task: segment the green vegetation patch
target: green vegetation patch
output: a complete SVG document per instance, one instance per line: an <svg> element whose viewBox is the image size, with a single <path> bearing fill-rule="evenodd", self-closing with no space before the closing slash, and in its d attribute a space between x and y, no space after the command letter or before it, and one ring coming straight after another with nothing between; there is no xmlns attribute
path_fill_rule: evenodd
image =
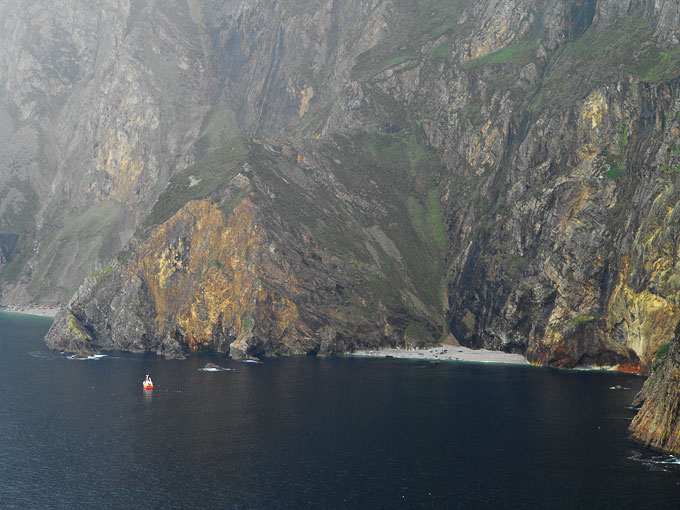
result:
<svg viewBox="0 0 680 510"><path fill-rule="evenodd" d="M91 275L92 276L98 279L101 277L107 276L111 274L112 272L112 268L111 264L107 264L105 267L99 270L94 271Z"/></svg>
<svg viewBox="0 0 680 510"><path fill-rule="evenodd" d="M92 342L93 340L89 335L80 330L77 326L75 322L75 318L71 313L69 316L69 322L68 329L78 338L84 341L88 342Z"/></svg>
<svg viewBox="0 0 680 510"><path fill-rule="evenodd" d="M419 169L436 160L436 154L427 151L419 144L417 134L419 127L415 125L405 134L394 136L380 134L373 132L366 135L361 145L361 150L369 157L383 160L387 167L395 172L406 173L415 178Z"/></svg>
<svg viewBox="0 0 680 510"><path fill-rule="evenodd" d="M220 260L214 259L210 261L208 265L208 269L212 269L223 270L225 266L219 261Z"/></svg>
<svg viewBox="0 0 680 510"><path fill-rule="evenodd" d="M404 338L408 341L424 343L434 343L434 338L423 324L413 322L408 324L405 330L404 334Z"/></svg>
<svg viewBox="0 0 680 510"><path fill-rule="evenodd" d="M407 208L410 221L412 226L422 242L428 244L435 246L441 251L442 257L446 249L446 239L437 188L432 188L427 195L424 206L413 196L407 197Z"/></svg>
<svg viewBox="0 0 680 510"><path fill-rule="evenodd" d="M572 318L571 322L573 326L576 326L587 323L594 320L599 320L601 316L598 312L589 312L588 314L578 315Z"/></svg>
<svg viewBox="0 0 680 510"><path fill-rule="evenodd" d="M428 58L438 60L443 60L448 59L451 53L451 43L443 43L436 47L431 49L427 53Z"/></svg>
<svg viewBox="0 0 680 510"><path fill-rule="evenodd" d="M122 206L114 200L107 200L79 214L70 214L66 216L66 220L56 232L52 238L56 241L69 241L78 240L91 237L96 235L111 236L118 216L122 210Z"/></svg>
<svg viewBox="0 0 680 510"><path fill-rule="evenodd" d="M657 360L661 360L665 359L668 355L670 347L670 341L659 348L655 354L654 359Z"/></svg>
<svg viewBox="0 0 680 510"><path fill-rule="evenodd" d="M533 109L537 111L565 106L581 97L583 91L603 83L611 83L631 75L637 76L649 81L657 81L673 76L673 72L680 73L680 59L677 50L672 50L666 57L653 44L653 32L644 17L635 12L623 17L614 25L604 30L599 30L594 26L588 29L580 38L564 45L562 51L556 52L550 65L551 73L545 80L534 100ZM583 83L584 77L589 83Z"/></svg>
<svg viewBox="0 0 680 510"><path fill-rule="evenodd" d="M235 113L224 104L216 104L206 116L195 146L197 159L199 160L210 152L217 150L236 138L239 133Z"/></svg>
<svg viewBox="0 0 680 510"><path fill-rule="evenodd" d="M497 278L501 276L498 272L493 270L496 266L506 274L513 278L519 277L522 273L522 269L528 267L530 262L527 258L511 253L495 253L491 258L494 264L489 266L489 275L493 278Z"/></svg>
<svg viewBox="0 0 680 510"><path fill-rule="evenodd" d="M355 217L366 229L377 223L399 251L409 278L415 288L417 297L432 311L441 312L441 282L446 244L446 233L441 213L437 183L441 174L445 171L435 152L421 142L421 129L415 123L397 134L363 133L349 139L340 140L343 153L357 155L336 169L337 176L352 192L385 205L387 209L385 216ZM401 300L401 291L407 284L393 276L403 274L403 268L399 266L390 254L386 253L381 264L385 273L392 275L386 278L368 274L379 294ZM376 245L380 254L384 252Z"/></svg>
<svg viewBox="0 0 680 510"><path fill-rule="evenodd" d="M617 134L618 143L621 150L625 150L626 147L628 142L628 127L625 127L623 130L618 133ZM618 129L621 129L621 125L622 124L618 123L617 124Z"/></svg>
<svg viewBox="0 0 680 510"><path fill-rule="evenodd" d="M385 70L410 60L417 66L423 57L440 59L447 58L449 49L441 45L425 55L421 55L423 45L432 42L456 29L458 36L464 36L472 27L468 25L458 26L459 17L468 3L467 0L423 0L416 2L409 0L395 0L394 12L399 12L400 16L389 19L391 26L386 37L374 47L360 55L352 72L353 80L364 81Z"/></svg>
<svg viewBox="0 0 680 510"><path fill-rule="evenodd" d="M385 64L383 66L379 71L383 71L399 65L413 58L413 57L409 55L404 55L406 56L398 56L394 58L393 58Z"/></svg>
<svg viewBox="0 0 680 510"><path fill-rule="evenodd" d="M643 77L645 81L655 82L659 82L675 78L680 74L680 48L675 48L669 51L655 50L647 57L646 62L654 62L646 70L641 65L638 72L645 71Z"/></svg>
<svg viewBox="0 0 680 510"><path fill-rule="evenodd" d="M680 165L674 168L668 167L668 165L664 163L659 169L660 172L668 175L678 173L680 173Z"/></svg>
<svg viewBox="0 0 680 510"><path fill-rule="evenodd" d="M354 322L364 320L377 321L380 317L378 310L371 310L370 308L356 304L340 305L334 315L340 318Z"/></svg>
<svg viewBox="0 0 680 510"><path fill-rule="evenodd" d="M32 252L32 233L35 229L35 215L39 204L38 196L31 185L30 181L21 179L13 175L0 189L0 202L3 206L3 213L0 219L0 228L3 233L10 234L15 234L19 237L14 245L9 263L0 267L0 275L3 281L14 283L18 281L22 269ZM11 200L12 195L17 197Z"/></svg>
<svg viewBox="0 0 680 510"><path fill-rule="evenodd" d="M233 210L243 199L248 193L248 190L241 190L232 198L219 206L219 210L226 216L233 211Z"/></svg>
<svg viewBox="0 0 680 510"><path fill-rule="evenodd" d="M535 58L537 47L537 43L532 41L523 41L516 44L508 46L497 51L467 62L461 66L465 69L471 69L485 65L511 65L520 66L525 65L530 62Z"/></svg>
<svg viewBox="0 0 680 510"><path fill-rule="evenodd" d="M219 149L212 152L193 165L175 175L154 205L151 213L144 223L148 226L159 225L171 217L189 201L205 198L214 192L237 174L244 163L248 152L246 144L241 140L237 140Z"/></svg>
<svg viewBox="0 0 680 510"><path fill-rule="evenodd" d="M35 227L35 214L38 208L38 196L34 190L29 180L23 180L16 176L12 176L0 189L0 203L4 204L2 217L0 217L0 227L5 232L10 232L23 233L27 231L32 231ZM11 195L17 195L19 196L10 203L5 203Z"/></svg>
<svg viewBox="0 0 680 510"><path fill-rule="evenodd" d="M614 180L619 179L625 173L625 169L615 166L611 166L608 170L604 172L604 175L608 178Z"/></svg>

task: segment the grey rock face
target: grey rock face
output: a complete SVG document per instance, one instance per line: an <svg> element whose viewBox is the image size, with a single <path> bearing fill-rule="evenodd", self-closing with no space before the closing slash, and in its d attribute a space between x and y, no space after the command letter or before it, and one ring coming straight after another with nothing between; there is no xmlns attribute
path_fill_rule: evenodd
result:
<svg viewBox="0 0 680 510"><path fill-rule="evenodd" d="M13 209L14 217L3 216L2 232L19 235L17 263L3 268L3 302L18 302L38 298L47 303L63 302L85 276L124 245L174 171L193 160L193 145L205 113L204 55L198 28L187 15L185 2L72 1L56 3L44 1L30 4L8 2L0 7L5 26L0 36L4 50L0 58L0 97L4 134L1 143L0 181L4 189L11 190L3 200L3 207Z"/></svg>

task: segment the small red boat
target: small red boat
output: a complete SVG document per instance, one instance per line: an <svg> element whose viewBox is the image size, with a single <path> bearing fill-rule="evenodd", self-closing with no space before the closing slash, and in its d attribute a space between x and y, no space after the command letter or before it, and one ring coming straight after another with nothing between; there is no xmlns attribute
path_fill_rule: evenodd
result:
<svg viewBox="0 0 680 510"><path fill-rule="evenodd" d="M145 380L143 382L143 386L145 390L153 390L153 383L151 379L147 373Z"/></svg>

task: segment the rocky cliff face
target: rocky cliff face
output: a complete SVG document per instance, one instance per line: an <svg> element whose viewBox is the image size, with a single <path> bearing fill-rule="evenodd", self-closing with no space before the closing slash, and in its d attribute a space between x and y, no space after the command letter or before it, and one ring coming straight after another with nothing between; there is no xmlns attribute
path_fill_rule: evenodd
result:
<svg viewBox="0 0 680 510"><path fill-rule="evenodd" d="M679 322L672 341L661 348L656 355L651 375L645 384L642 390L637 396L633 405L642 407L634 419L630 427L633 436L648 446L659 450L676 453L680 452L680 325Z"/></svg>
<svg viewBox="0 0 680 510"><path fill-rule="evenodd" d="M28 173L6 171L4 208L17 213L1 234L5 300L62 294L97 266L50 331L49 344L64 350L119 348L173 352L210 348L239 355L342 351L360 343L434 342L446 337L467 345L523 352L534 363L564 367L587 363L645 372L680 318L679 250L680 97L679 3L602 0L424 1L246 1L108 2L81 9L74 0L52 17L46 2L34 2L34 11L3 6L5 42L25 49L23 60L2 56L0 80L4 85L0 126L19 141L47 139ZM60 215L61 207L84 213L82 220ZM125 250L109 267L105 258L126 244ZM11 161L19 162L19 145L11 145ZM64 280L49 291L35 286ZM29 195L45 206L28 208Z"/></svg>
<svg viewBox="0 0 680 510"><path fill-rule="evenodd" d="M358 182L348 189L333 178L353 141L339 136L330 141L300 147L258 142L236 142L221 151L216 159L208 158L178 174L156 204L147 224L115 262L89 277L66 309L58 317L46 339L52 348L69 352L87 352L102 349L150 350L173 357L195 349L227 352L234 358L266 355L342 353L360 347L431 343L443 335L440 296L430 294L427 278L433 278L431 269L418 270L403 238L418 235L410 225L390 226L405 205L384 199L400 200L372 185ZM418 249L420 262L440 263L442 254L434 239L423 238ZM358 159L366 165L377 164L370 155ZM365 217L379 222L369 227L361 227ZM441 221L432 227L443 233ZM404 178L417 188L417 180ZM412 207L428 207L414 202Z"/></svg>
<svg viewBox="0 0 680 510"><path fill-rule="evenodd" d="M4 132L0 144L0 177L3 187L1 233L18 238L10 245L4 245L6 253L2 267L2 303L17 304L34 301L52 305L67 300L84 277L124 245L174 172L193 159L193 146L205 113L204 55L200 34L183 1L139 2L124 0L103 0L94 2L76 1L1 2L0 7L0 35L3 51L0 57L0 123Z"/></svg>

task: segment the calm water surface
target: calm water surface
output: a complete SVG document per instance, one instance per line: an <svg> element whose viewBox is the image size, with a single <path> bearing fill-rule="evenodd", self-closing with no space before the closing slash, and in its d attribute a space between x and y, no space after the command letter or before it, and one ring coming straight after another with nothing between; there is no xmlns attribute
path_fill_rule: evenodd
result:
<svg viewBox="0 0 680 510"><path fill-rule="evenodd" d="M225 361L207 354L184 361L169 361L150 355L139 356L115 353L95 360L74 360L49 352L42 340L50 321L4 314L0 316L0 507L13 509L130 508L243 508L266 509L289 508L552 508L680 508L680 467L674 458L651 452L631 441L626 429L634 411L627 407L644 379L618 374L564 372L531 368L389 360L289 358L254 364ZM199 370L208 362L218 362L231 370L217 373ZM144 374L151 373L157 388L151 393L141 390Z"/></svg>

